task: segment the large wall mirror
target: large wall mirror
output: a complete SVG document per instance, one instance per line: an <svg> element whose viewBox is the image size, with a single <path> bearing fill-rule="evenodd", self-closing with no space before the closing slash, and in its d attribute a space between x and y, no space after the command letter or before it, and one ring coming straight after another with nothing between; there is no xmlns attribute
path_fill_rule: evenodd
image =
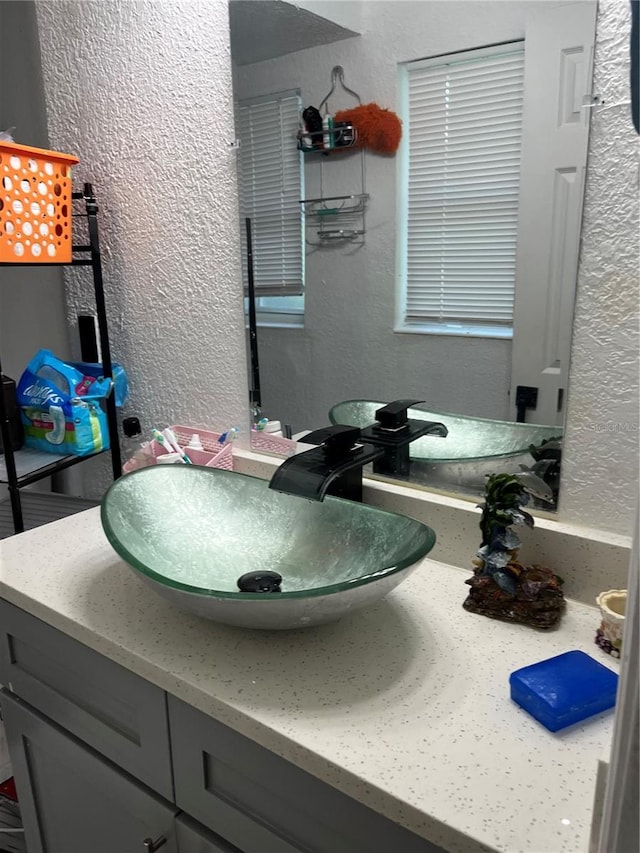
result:
<svg viewBox="0 0 640 853"><path fill-rule="evenodd" d="M335 423L372 424L378 405L401 398L424 401L425 418L446 424L448 436L425 436L412 444L409 481L423 487L478 495L488 471L532 470L543 480L539 508L554 509L557 505L589 127L589 104L596 11L596 2L444 2L397 0L319 0L290 4L277 0L229 0L242 207L251 206L256 268L258 339L262 414L290 425L294 434ZM330 114L369 102L394 112L403 120L403 140L395 154L337 144L330 151L299 151L296 133L301 108L319 107L333 86L326 105ZM291 217L282 227L259 207L273 212L273 193ZM445 244L446 270L432 252L435 243ZM284 272L276 270L269 249L280 251ZM481 214L476 224L458 219L476 208ZM259 182L269 197L254 193Z"/></svg>

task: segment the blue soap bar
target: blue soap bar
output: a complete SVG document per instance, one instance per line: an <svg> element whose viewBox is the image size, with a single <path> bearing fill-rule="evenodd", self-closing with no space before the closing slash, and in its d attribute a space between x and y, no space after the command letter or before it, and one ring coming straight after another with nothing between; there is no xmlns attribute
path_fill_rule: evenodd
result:
<svg viewBox="0 0 640 853"><path fill-rule="evenodd" d="M510 675L511 698L547 728L554 732L615 706L618 677L615 673L583 652L575 650L557 656L517 670Z"/></svg>

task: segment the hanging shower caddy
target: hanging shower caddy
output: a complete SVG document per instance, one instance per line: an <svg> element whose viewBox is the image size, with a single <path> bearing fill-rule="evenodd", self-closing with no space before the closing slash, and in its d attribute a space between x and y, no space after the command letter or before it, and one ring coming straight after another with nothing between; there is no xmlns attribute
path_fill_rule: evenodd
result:
<svg viewBox="0 0 640 853"><path fill-rule="evenodd" d="M337 65L331 71L331 88L320 104L319 111L326 110L323 130L310 133L305 129L300 132L298 146L306 155L320 156L320 197L301 199L307 227L307 242L313 245L327 245L331 243L365 244L366 222L365 217L369 196L366 190L365 153L363 148L358 149L360 165L360 179L359 192L346 195L332 195L324 193L325 181L325 169L327 158L354 146L357 141L357 129L346 121L332 125L328 102L338 85L361 104L361 97L344 83L344 69Z"/></svg>

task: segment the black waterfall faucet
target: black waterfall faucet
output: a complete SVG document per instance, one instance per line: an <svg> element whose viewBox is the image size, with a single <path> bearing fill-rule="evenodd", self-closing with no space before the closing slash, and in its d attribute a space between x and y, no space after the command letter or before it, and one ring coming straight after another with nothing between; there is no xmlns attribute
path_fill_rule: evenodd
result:
<svg viewBox="0 0 640 853"><path fill-rule="evenodd" d="M290 457L281 464L271 479L269 487L276 490L319 501L327 494L362 502L362 470L365 465L382 457L385 452L383 448L360 441L361 431L355 426L333 425L308 433L304 438L304 442L318 446Z"/></svg>
<svg viewBox="0 0 640 853"><path fill-rule="evenodd" d="M408 417L408 408L424 401L409 399L398 399L377 410L375 414L376 422L361 431L361 440L382 448L385 454L373 463L374 472L391 476L408 476L410 471L410 461L409 446L412 441L424 435L433 435L443 437L448 436L448 429L443 423L417 419Z"/></svg>

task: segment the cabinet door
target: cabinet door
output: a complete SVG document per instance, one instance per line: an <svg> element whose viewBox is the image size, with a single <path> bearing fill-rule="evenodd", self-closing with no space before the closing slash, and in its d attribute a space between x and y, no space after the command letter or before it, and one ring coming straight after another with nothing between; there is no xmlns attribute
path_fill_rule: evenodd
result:
<svg viewBox="0 0 640 853"><path fill-rule="evenodd" d="M390 853L443 853L440 849L366 807L236 732L169 695L169 708L176 802L184 811L246 853Z"/></svg>
<svg viewBox="0 0 640 853"><path fill-rule="evenodd" d="M138 676L7 602L0 600L0 684L11 685L11 690L51 720L167 799L173 799L173 790L165 693Z"/></svg>
<svg viewBox="0 0 640 853"><path fill-rule="evenodd" d="M175 807L129 777L34 710L21 700L3 690L0 694L0 700L25 828L26 841L29 853L145 853L144 840L150 838L156 840L164 836L167 842L161 846L162 853L178 853L173 827Z"/></svg>
<svg viewBox="0 0 640 853"><path fill-rule="evenodd" d="M175 831L179 853L240 853L237 848L233 847L184 814L180 814L175 820Z"/></svg>

